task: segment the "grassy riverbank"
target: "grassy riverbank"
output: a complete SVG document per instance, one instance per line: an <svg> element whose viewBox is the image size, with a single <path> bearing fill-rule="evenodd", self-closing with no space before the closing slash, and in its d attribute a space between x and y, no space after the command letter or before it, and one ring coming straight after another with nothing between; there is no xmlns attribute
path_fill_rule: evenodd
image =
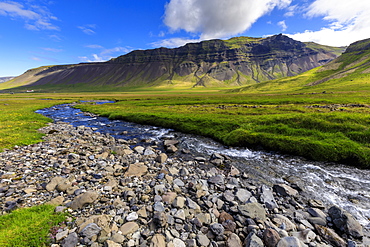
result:
<svg viewBox="0 0 370 247"><path fill-rule="evenodd" d="M90 111L114 119L121 119L134 122L172 128L183 132L197 134L210 137L230 146L245 146L253 148L262 148L290 154L303 156L313 160L340 162L359 167L370 167L370 132L369 128L370 120L370 109L368 105L366 93L348 93L290 94L246 94L197 92L197 93L180 94L170 93L164 95L146 94L117 97L118 103L101 105L92 105L88 104L80 106L83 111Z"/></svg>
<svg viewBox="0 0 370 247"><path fill-rule="evenodd" d="M370 167L370 114L368 91L319 93L266 93L231 93L226 91L208 90L201 90L187 90L175 91L145 90L129 92L83 93L73 94L39 94L32 98L21 97L17 98L9 96L0 97L1 118L0 125L0 148L9 148L15 145L26 145L40 141L41 135L35 130L45 125L49 120L33 111L60 103L76 101L83 99L110 99L118 101L117 103L100 105L85 104L80 106L82 110L92 112L115 119L121 119L134 122L172 128L180 131L207 136L231 146L245 146L253 148L262 148L305 157L315 160L341 162L360 167Z"/></svg>

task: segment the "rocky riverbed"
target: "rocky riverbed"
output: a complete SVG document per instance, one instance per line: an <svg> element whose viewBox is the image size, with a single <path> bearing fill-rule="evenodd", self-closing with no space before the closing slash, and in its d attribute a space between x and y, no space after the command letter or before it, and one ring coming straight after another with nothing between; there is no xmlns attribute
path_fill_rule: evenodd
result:
<svg viewBox="0 0 370 247"><path fill-rule="evenodd" d="M71 215L64 224L55 229L51 237L53 247L88 246L225 246L235 247L264 246L270 247L307 246L370 246L368 229L363 227L349 213L334 205L325 205L321 200L306 198L301 188L295 184L280 184L268 185L251 178L249 172L240 172L233 164L233 159L221 154L204 155L192 154L189 150L183 149L176 139L164 139L160 141L147 140L145 145L137 145L138 140L116 139L107 134L100 134L93 129L82 126L76 127L61 122L48 125L40 131L46 134L43 142L25 147L20 147L0 153L0 209L3 215L17 208L47 203L58 205L57 211L67 210Z"/></svg>

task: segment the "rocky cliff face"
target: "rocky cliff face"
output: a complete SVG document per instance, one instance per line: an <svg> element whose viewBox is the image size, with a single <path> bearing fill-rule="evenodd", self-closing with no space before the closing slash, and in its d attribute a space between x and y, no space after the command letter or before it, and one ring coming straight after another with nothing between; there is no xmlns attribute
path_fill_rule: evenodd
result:
<svg viewBox="0 0 370 247"><path fill-rule="evenodd" d="M331 47L326 47L311 43L310 45L297 41L283 35L277 35L266 38L253 38L241 37L228 40L214 40L197 43L191 43L181 47L173 49L161 48L149 50L138 50L103 63L94 63L63 66L55 66L40 68L28 71L22 76L27 78L30 85L85 83L91 85L140 86L184 83L188 86L231 86L246 85L298 74L324 64L336 58L338 54L338 49Z"/></svg>

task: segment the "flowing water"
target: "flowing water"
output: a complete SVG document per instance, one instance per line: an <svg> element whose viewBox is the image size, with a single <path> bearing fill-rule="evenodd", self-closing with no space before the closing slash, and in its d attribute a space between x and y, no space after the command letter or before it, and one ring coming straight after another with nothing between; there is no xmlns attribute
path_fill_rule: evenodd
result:
<svg viewBox="0 0 370 247"><path fill-rule="evenodd" d="M152 126L145 126L118 120L110 120L104 117L100 117L82 113L79 109L75 109L70 105L60 105L36 111L52 119L56 122L60 121L67 122L75 126L82 125L93 128L102 133L108 133L116 138L125 139L130 139L137 138L138 140L147 139L159 140L165 136L176 135L177 139L181 140L182 148L186 148L190 150L194 153L205 154L220 153L233 158L237 167L241 170L251 174L252 178L270 185L287 181L300 187L308 197L322 200L327 206L336 205L345 209L355 216L360 223L365 227L370 229L370 170L361 170L353 167L342 165L308 161L302 158L282 155L258 151L254 151L244 148L228 148L207 138L196 136L176 133L169 129L165 129Z"/></svg>

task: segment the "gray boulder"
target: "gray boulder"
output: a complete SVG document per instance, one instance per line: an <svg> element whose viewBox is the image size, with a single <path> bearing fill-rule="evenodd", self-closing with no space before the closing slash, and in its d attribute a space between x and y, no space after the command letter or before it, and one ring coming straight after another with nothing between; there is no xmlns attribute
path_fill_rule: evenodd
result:
<svg viewBox="0 0 370 247"><path fill-rule="evenodd" d="M329 210L328 212L333 221L334 224L337 229L339 229L342 233L346 233L350 235L355 238L360 239L364 236L362 227L359 223L359 222L355 220L353 216L346 211L336 206L332 206Z"/></svg>
<svg viewBox="0 0 370 247"><path fill-rule="evenodd" d="M63 241L62 240L61 247L73 247L77 246L78 242L79 244L79 239L77 233L75 232L70 233Z"/></svg>
<svg viewBox="0 0 370 247"><path fill-rule="evenodd" d="M265 221L266 219L266 212L262 205L258 203L247 203L243 205L240 205L238 208L240 213L245 216L249 218Z"/></svg>
<svg viewBox="0 0 370 247"><path fill-rule="evenodd" d="M251 234L250 232L245 240L244 245L246 247L264 247L263 241L254 233L252 231Z"/></svg>
<svg viewBox="0 0 370 247"><path fill-rule="evenodd" d="M272 191L268 186L264 185L262 185L260 189L260 198L261 202L265 204L265 205L268 209L272 210L276 208L278 208L278 206L274 198Z"/></svg>
<svg viewBox="0 0 370 247"><path fill-rule="evenodd" d="M294 237L285 237L281 239L277 245L277 247L301 247L305 246L298 238Z"/></svg>
<svg viewBox="0 0 370 247"><path fill-rule="evenodd" d="M97 192L93 191L88 191L74 199L69 206L71 208L75 210L83 207L84 205L89 204L94 202L98 199L99 195Z"/></svg>

